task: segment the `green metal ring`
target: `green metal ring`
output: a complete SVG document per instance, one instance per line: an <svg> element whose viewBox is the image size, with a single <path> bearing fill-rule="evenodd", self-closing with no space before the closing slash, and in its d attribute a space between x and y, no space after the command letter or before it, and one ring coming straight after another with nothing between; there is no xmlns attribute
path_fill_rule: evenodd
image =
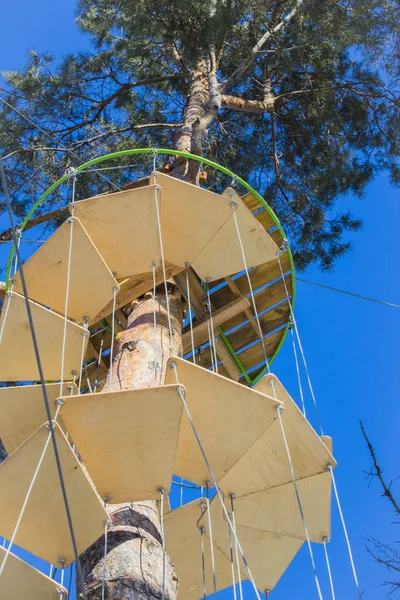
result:
<svg viewBox="0 0 400 600"><path fill-rule="evenodd" d="M254 195L270 216L274 222L283 238L286 238L278 218L259 193L251 187L248 183L228 169L206 158L182 151L167 149L140 148L138 149L125 150L101 156L93 159L78 166L75 170L78 173L83 171L92 166L107 160L125 156L141 154L150 154L178 156L196 161L209 166L231 177L248 191ZM249 385L253 385L265 375L268 370L266 366L253 381L249 375L224 334L223 330L219 326L218 330L224 342ZM24 228L35 211L49 195L68 179L68 175L64 175L49 187L35 203L22 222L20 226L21 232ZM295 304L296 286L295 271L293 257L289 246L287 244L287 249L292 275L292 310ZM9 285L12 261L15 253L15 248L13 243L7 265L6 278L6 291L9 291ZM289 321L278 346L274 354L268 362L272 364L279 352L286 338L290 325Z"/></svg>

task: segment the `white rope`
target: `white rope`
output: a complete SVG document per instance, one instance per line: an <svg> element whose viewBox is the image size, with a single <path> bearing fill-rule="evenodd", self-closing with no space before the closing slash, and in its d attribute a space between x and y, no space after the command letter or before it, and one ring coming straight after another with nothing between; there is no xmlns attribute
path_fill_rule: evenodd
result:
<svg viewBox="0 0 400 600"><path fill-rule="evenodd" d="M310 376L308 366L302 344L298 330L297 323L294 313L291 301L290 302L289 294L281 263L280 259L280 255L278 252L277 258L286 294L291 316L293 321L295 331L304 366L306 373L308 384L318 420L321 435L324 435L322 424L319 411Z"/></svg>
<svg viewBox="0 0 400 600"><path fill-rule="evenodd" d="M323 540L324 551L328 574L329 579L332 598L332 600L336 600L335 597L335 593L333 581L330 564L327 547L328 542L330 541L326 536Z"/></svg>
<svg viewBox="0 0 400 600"><path fill-rule="evenodd" d="M277 410L278 418L286 451L291 473L294 488L297 501L302 522L306 538L316 585L318 593L319 599L323 600L323 597L317 573L316 566L313 553L309 535L304 513L299 493L291 456L282 420L281 413L284 408L281 406L276 406Z"/></svg>
<svg viewBox="0 0 400 600"><path fill-rule="evenodd" d="M181 508L183 504L183 494L184 490L183 485L182 485L181 485L180 490L180 504ZM182 484L184 480L182 476L181 480L181 484Z"/></svg>
<svg viewBox="0 0 400 600"><path fill-rule="evenodd" d="M212 358L214 365L214 371L218 374L218 363L215 344L215 338L213 322L212 310L209 287L209 280L207 277L207 302L211 334L211 352Z"/></svg>
<svg viewBox="0 0 400 600"><path fill-rule="evenodd" d="M211 368L214 373L215 371L215 359L213 351L213 347L212 343L211 334L210 320L208 318L207 320L207 327L209 343L210 351Z"/></svg>
<svg viewBox="0 0 400 600"><path fill-rule="evenodd" d="M296 347L295 339L293 331L293 327L290 328L291 333L293 350L294 354L296 369L299 388L300 397L302 406L302 411L305 418L306 416L306 410L305 406L303 390L302 385L300 373L298 358Z"/></svg>
<svg viewBox="0 0 400 600"><path fill-rule="evenodd" d="M161 526L162 548L163 555L162 564L162 600L165 600L165 591L166 569L166 549L165 545L164 524L164 489L160 487L159 491L160 497L160 522Z"/></svg>
<svg viewBox="0 0 400 600"><path fill-rule="evenodd" d="M156 307L156 270L158 265L154 262L152 266L153 274L153 353L154 375L154 382L156 385L157 379L157 330Z"/></svg>
<svg viewBox="0 0 400 600"><path fill-rule="evenodd" d="M203 591L203 596L204 600L205 600L207 596L206 589L206 584L205 563L204 542L204 535L205 531L203 527L202 527L198 530L200 531L201 541L201 545L202 565L202 571Z"/></svg>
<svg viewBox="0 0 400 600"><path fill-rule="evenodd" d="M69 247L68 257L67 264L67 268L66 289L64 311L64 319L63 336L61 356L61 363L60 386L60 396L62 396L62 393L64 378L65 353L67 332L68 315L69 295L70 290L71 268L72 256L73 240L74 222L71 217L68 221L70 226ZM72 203L74 200L73 196Z"/></svg>
<svg viewBox="0 0 400 600"><path fill-rule="evenodd" d="M105 335L106 330L107 329L103 328L102 337L100 345L98 359L97 363L95 380L94 387L94 392L92 393L96 393L99 385L99 376L101 364L103 350Z"/></svg>
<svg viewBox="0 0 400 600"><path fill-rule="evenodd" d="M116 297L118 289L116 285L113 289L113 304L112 313L111 334L110 357L110 371L109 369L110 377L110 386L109 388L111 392L113 389L113 351L114 347L115 325L115 319L116 301Z"/></svg>
<svg viewBox="0 0 400 600"><path fill-rule="evenodd" d="M110 522L106 521L105 525L104 540L104 551L103 560L102 581L101 596L101 600L105 600L105 587L106 573L108 546L108 529ZM106 502L105 500L105 504L106 506Z"/></svg>
<svg viewBox="0 0 400 600"><path fill-rule="evenodd" d="M213 536L211 516L211 510L209 498L206 498L207 516L209 534L210 548L211 563L212 569L213 585L214 597L216 596L217 592L216 572L215 565L215 556L214 551ZM208 491L208 484L207 486L207 493ZM201 505L204 506L206 505Z"/></svg>
<svg viewBox="0 0 400 600"><path fill-rule="evenodd" d="M11 302L12 296L12 291L14 284L14 282L12 282L12 286L10 290L6 293L8 299L2 324L2 325L0 333L0 343L1 343L5 326L7 319Z"/></svg>
<svg viewBox="0 0 400 600"><path fill-rule="evenodd" d="M18 249L20 248L22 233L21 229L17 227L16 228L16 233L18 237L17 244ZM17 271L18 265L17 253L16 251L14 261L14 265L13 274L15 275Z"/></svg>
<svg viewBox="0 0 400 600"><path fill-rule="evenodd" d="M233 551L232 540L232 536L231 531L229 525L228 526L229 543L230 555L231 566L232 584L233 594L234 600L237 600L236 587L235 571L234 560Z"/></svg>
<svg viewBox="0 0 400 600"><path fill-rule="evenodd" d="M358 594L359 599L362 600L362 594L360 588L359 583L352 552L350 541L348 534L347 528L342 510L338 492L332 466L328 464L328 468L331 474L332 481L336 500L345 537L350 561L354 579Z"/></svg>
<svg viewBox="0 0 400 600"><path fill-rule="evenodd" d="M259 592L240 543L236 534L236 530L234 529L224 502L224 500L204 449L199 437L195 426L185 399L184 388L178 387L177 392L181 399L197 443L200 450L214 486L224 514L231 529L235 542L236 543L249 577L258 600L261 600ZM179 385L176 363L172 361L170 364L170 368L174 368L176 381Z"/></svg>
<svg viewBox="0 0 400 600"><path fill-rule="evenodd" d="M30 484L21 509L19 515L18 519L16 524L7 549L0 569L0 578L3 572L9 555L12 547L14 543L21 523L29 500L35 483L47 451L52 436L50 431L48 436L46 442ZM57 420L59 411L61 406L61 402L58 402L57 409L53 420L56 421ZM48 424L48 427L52 427L52 424Z"/></svg>
<svg viewBox="0 0 400 600"><path fill-rule="evenodd" d="M89 333L88 328L88 321L86 318L85 321L84 326L85 330L86 331L82 332L83 337L82 342L81 353L80 370L79 377L78 394L82 393L81 392L82 379L83 369L84 360L85 348L85 342L86 338ZM75 384L77 374L73 372L74 378L74 382Z"/></svg>
<svg viewBox="0 0 400 600"><path fill-rule="evenodd" d="M185 262L186 272L186 283L187 293L189 312L189 320L190 332L192 352L192 362L196 365L195 352L194 342L193 325L193 319L194 311L192 310L192 306L190 293L189 276L189 272L190 264Z"/></svg>
<svg viewBox="0 0 400 600"><path fill-rule="evenodd" d="M252 286L246 259L242 240L239 228L237 219L236 214L237 202L231 202L233 216L235 223L238 238L242 255L243 262L247 278L251 296L253 308L255 316L259 331L260 339L262 345L265 363L269 373L270 369L265 342L264 335L261 326L257 309L254 294L253 288Z"/></svg>
<svg viewBox="0 0 400 600"><path fill-rule="evenodd" d="M157 221L158 233L160 249L162 265L164 285L165 291L167 311L169 332L170 342L170 349L172 354L173 346L173 337L171 320L169 300L168 289L166 275L165 262L163 244L162 235L160 214L158 198L158 192L161 188L157 185L155 187L155 200L157 217ZM154 178L155 182L157 177L155 174Z"/></svg>
<svg viewBox="0 0 400 600"><path fill-rule="evenodd" d="M235 539L235 550L236 566L238 579L239 589L239 594L240 600L244 600L243 599L242 578L240 566L240 561L239 557L238 546ZM232 514L231 512L232 517L232 521L233 529L235 534L235 538L236 538L236 523L234 509L233 499L233 495L231 495L231 502Z"/></svg>
<svg viewBox="0 0 400 600"><path fill-rule="evenodd" d="M61 570L60 579L60 583L63 587L64 583L64 569L65 561L64 559L60 559L59 563L60 563Z"/></svg>

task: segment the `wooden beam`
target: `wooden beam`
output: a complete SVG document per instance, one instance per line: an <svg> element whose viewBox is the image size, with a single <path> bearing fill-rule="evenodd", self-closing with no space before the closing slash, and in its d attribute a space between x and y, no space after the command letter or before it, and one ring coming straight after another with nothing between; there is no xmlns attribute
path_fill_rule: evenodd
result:
<svg viewBox="0 0 400 600"><path fill-rule="evenodd" d="M213 312L212 316L214 329L215 328L248 309L250 305L248 299L245 297L239 297L217 311ZM207 321L203 321L195 326L193 330L194 346L197 347L208 340L208 332ZM191 332L189 331L182 335L183 348L184 354L191 349Z"/></svg>
<svg viewBox="0 0 400 600"><path fill-rule="evenodd" d="M250 308L250 303L249 307L244 311L246 316L254 330L259 337L259 328L256 320ZM229 287L236 298L242 297L241 293L237 286L235 282L231 277L227 277L226 280Z"/></svg>

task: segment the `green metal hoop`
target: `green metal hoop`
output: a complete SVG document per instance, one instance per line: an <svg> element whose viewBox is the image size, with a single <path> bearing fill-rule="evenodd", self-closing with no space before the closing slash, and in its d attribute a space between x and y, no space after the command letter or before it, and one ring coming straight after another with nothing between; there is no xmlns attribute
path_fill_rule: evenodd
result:
<svg viewBox="0 0 400 600"><path fill-rule="evenodd" d="M165 155L178 156L196 161L209 166L231 177L255 197L271 217L283 238L286 238L278 218L259 193L255 190L244 180L228 169L206 158L185 152L171 149L139 148L120 151L95 158L82 164L75 169L76 172L81 172L94 165L112 159L124 156L143 154ZM262 370L255 379L251 379L240 359L230 344L221 327L218 330L220 335L247 382L249 385L253 385L263 377L267 371L267 366ZM47 189L34 204L20 225L21 232L33 214L46 198L69 178L67 174L60 178ZM294 308L296 292L296 284L294 263L292 254L289 246L287 244L287 249L292 275L292 308ZM6 278L6 291L9 290L11 267L15 252L15 248L13 243L7 265ZM274 354L269 361L269 365L274 361L282 347L290 327L290 322L288 322L279 344Z"/></svg>

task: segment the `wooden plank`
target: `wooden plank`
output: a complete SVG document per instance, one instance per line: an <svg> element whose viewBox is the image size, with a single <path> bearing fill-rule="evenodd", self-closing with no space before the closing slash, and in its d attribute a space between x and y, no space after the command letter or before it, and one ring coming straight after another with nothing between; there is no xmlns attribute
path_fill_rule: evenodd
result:
<svg viewBox="0 0 400 600"><path fill-rule="evenodd" d="M13 452L31 436L47 419L47 414L44 402L42 385L29 385L25 386L8 387L0 389L0 437L9 455ZM67 395L73 392L77 393L77 386L71 382L63 383L62 389L60 395L60 383L46 384L46 389L51 413L53 418L57 407L56 404L56 399L63 395Z"/></svg>
<svg viewBox="0 0 400 600"><path fill-rule="evenodd" d="M93 318L113 297L113 290L117 283L96 247L77 218L69 217L55 232L29 259L24 265L24 271L30 298L64 315L68 272L68 260L70 248L71 229L72 227L72 244L68 309L68 317L77 321L83 322L84 317ZM15 291L23 294L19 271L14 277L15 283Z"/></svg>
<svg viewBox="0 0 400 600"><path fill-rule="evenodd" d="M262 206L258 199L250 192L249 192L242 196L241 197L242 202L246 205L248 209L252 212L259 209Z"/></svg>
<svg viewBox="0 0 400 600"><path fill-rule="evenodd" d="M260 363L265 361L264 353L261 342L259 342L251 347L238 355L243 364L247 371L248 370ZM265 345L268 358L273 355L281 339L283 334L283 329L265 338ZM256 376L252 372L252 377Z"/></svg>
<svg viewBox="0 0 400 600"><path fill-rule="evenodd" d="M266 335L272 331L288 322L290 311L288 303L286 302L271 310L259 318L262 332ZM259 331L254 328L249 324L244 326L228 335L228 338L230 342L235 349L239 349L256 340L259 339ZM231 326L232 322L225 324Z"/></svg>
<svg viewBox="0 0 400 600"><path fill-rule="evenodd" d="M10 553L7 558L7 562L0 579L0 597L5 600L27 600L54 600L67 598L67 590L56 581L48 577L22 560L14 554ZM6 552L6 548L0 546L0 565L2 565Z"/></svg>
<svg viewBox="0 0 400 600"><path fill-rule="evenodd" d="M212 281L221 277L234 274L243 270L244 265L234 217L231 209L231 217L218 231L212 239L191 264L204 282L208 277ZM229 200L237 203L235 214L246 259L246 263L249 268L268 262L276 258L278 248L275 243L246 206L234 190L229 189L224 191L223 196Z"/></svg>
<svg viewBox="0 0 400 600"><path fill-rule="evenodd" d="M164 528L167 552L175 566L179 582L178 600L198 600L203 597L202 560L200 534L197 523L201 515L201 503L206 500L200 499L185 505L165 515ZM232 586L231 564L229 559L215 547L215 567L218 590ZM209 541L204 539L206 584L207 593L211 595L213 588L210 545Z"/></svg>
<svg viewBox="0 0 400 600"><path fill-rule="evenodd" d="M218 359L222 361L222 364L219 368L219 373L226 377L230 377L234 381L239 381L241 374L240 370L221 337L217 336L215 343L215 347Z"/></svg>
<svg viewBox="0 0 400 600"><path fill-rule="evenodd" d="M182 402L177 392L177 384L159 387L81 395L63 398L65 403L61 408L60 415L75 444L80 455L102 498L107 497L112 503L129 502L159 498L159 488L163 488L168 494L172 478L182 414Z"/></svg>
<svg viewBox="0 0 400 600"><path fill-rule="evenodd" d="M244 311L247 318L250 322L251 327L252 327L257 334L259 330L257 322L252 312L252 308L248 308L248 309ZM237 298L241 296L240 291L235 282L231 277L227 277L226 279L228 286L235 297Z"/></svg>
<svg viewBox="0 0 400 600"><path fill-rule="evenodd" d="M224 307L216 311L212 315L213 326L215 331L218 326L223 324L230 319L248 309L250 305L248 299L242 297L233 301ZM203 321L203 322L193 327L193 332L194 344L195 348L209 339L208 330L208 325L207 321ZM190 331L182 335L183 351L185 353L191 349L191 334Z"/></svg>
<svg viewBox="0 0 400 600"><path fill-rule="evenodd" d="M306 538L293 483L289 482L285 484L238 498L235 503L235 514L236 524L305 540ZM332 480L330 471L300 480L297 486L311 542L323 543L324 537L330 538L331 504L331 496Z"/></svg>
<svg viewBox="0 0 400 600"><path fill-rule="evenodd" d="M160 253L155 195L155 185L119 192L91 198L73 203L75 216L79 218L93 242L116 277L128 277L138 274L151 272L153 263L160 263ZM70 211L74 210L70 205Z"/></svg>
<svg viewBox="0 0 400 600"><path fill-rule="evenodd" d="M269 428L276 417L276 401L249 388L179 358L173 358L168 361L165 382L170 383L175 380L175 371L170 364L175 362L179 382L186 387L186 402L200 439L217 480L221 479L261 434ZM210 478L208 471L185 412L182 419L174 470L175 475L203 486Z"/></svg>
<svg viewBox="0 0 400 600"><path fill-rule="evenodd" d="M212 192L170 176L156 172L151 174L151 183L157 183L161 188L161 221L165 258L170 262L184 267L186 262L192 265L195 259L210 242L221 228L232 216L230 200ZM200 276L205 280L201 271Z"/></svg>
<svg viewBox="0 0 400 600"><path fill-rule="evenodd" d="M127 279L125 282L120 284L120 290L117 296L116 303L116 310L117 310L143 295L147 292L153 289L153 276L151 271L138 276ZM91 326L112 313L113 304L111 301L107 306L96 315L96 317L89 321ZM171 278L182 271L181 267L167 263L165 264L167 280ZM163 274L162 269L160 265L156 272L156 286L163 282Z"/></svg>
<svg viewBox="0 0 400 600"><path fill-rule="evenodd" d="M0 320L0 330L4 321L7 310L7 304L11 301L0 347L0 381L35 381L40 379L36 361L24 298L13 291L5 300L5 308L2 312ZM61 375L61 360L64 330L64 318L34 302L29 299L45 380L59 380ZM87 330L71 321L67 321L66 340L63 379L68 380L71 376L72 371L79 372L82 347L83 342L86 348L88 337L82 338Z"/></svg>
<svg viewBox="0 0 400 600"><path fill-rule="evenodd" d="M238 497L243 496L284 484L292 481L288 460L279 423L276 421L239 460L219 484L221 489L226 496L233 492ZM283 402L285 409L282 414L282 419L293 463L296 479L299 480L326 472L328 463L335 467L336 462L323 442L310 425L275 375L268 374L256 385L256 389L268 395L272 395L273 389L269 383L272 378L275 382L276 398Z"/></svg>
<svg viewBox="0 0 400 600"><path fill-rule="evenodd" d="M61 559L65 559L65 567L75 560L55 459L51 441L47 447L46 452L15 540L16 544L52 564L56 564ZM76 456L58 424L54 422L54 428L76 539L79 555L83 552L104 533L104 525L108 517L101 501L92 487ZM32 478L49 437L49 429L44 425L0 465L0 535L8 539L11 537Z"/></svg>
<svg viewBox="0 0 400 600"><path fill-rule="evenodd" d="M258 590L272 590L287 569L304 542L300 539L258 529L237 525L236 532ZM213 540L215 548L227 558L230 556L228 526L217 497L211 501L211 513ZM209 539L208 532L208 517L205 512L198 524L206 529L206 538ZM242 561L240 561L241 575L248 578L248 572Z"/></svg>
<svg viewBox="0 0 400 600"><path fill-rule="evenodd" d="M274 221L267 211L264 209L256 215L256 217L259 222L263 227L264 229L268 230L276 225Z"/></svg>
<svg viewBox="0 0 400 600"><path fill-rule="evenodd" d="M279 248L280 248L283 242L283 238L279 230L277 229L270 234L270 235L278 247Z"/></svg>

